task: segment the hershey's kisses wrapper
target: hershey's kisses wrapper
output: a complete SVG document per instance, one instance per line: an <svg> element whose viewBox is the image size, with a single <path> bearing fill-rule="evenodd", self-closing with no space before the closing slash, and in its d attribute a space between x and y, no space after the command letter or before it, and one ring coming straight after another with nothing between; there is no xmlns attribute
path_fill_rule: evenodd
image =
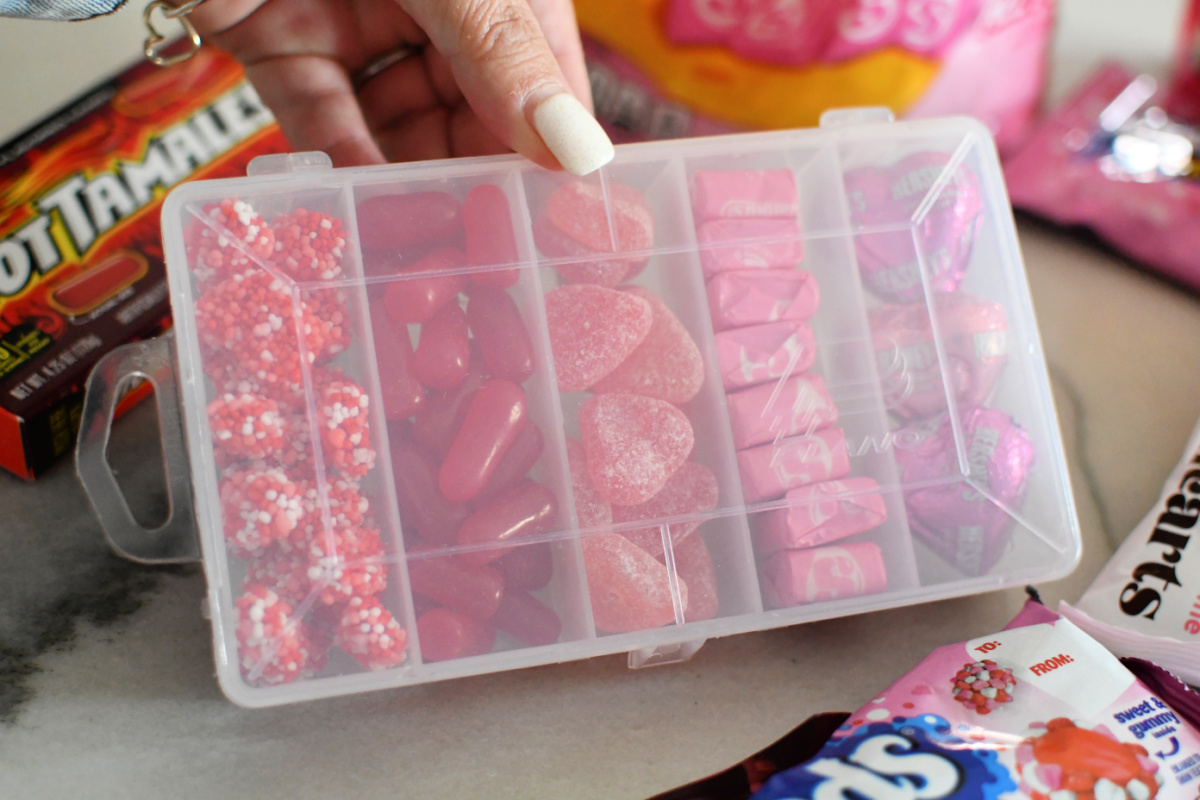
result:
<svg viewBox="0 0 1200 800"><path fill-rule="evenodd" d="M982 203L977 176L964 164L957 164L949 176L942 176L952 158L949 153L926 152L910 155L889 168L868 167L851 170L844 177L853 225L867 230L855 236L857 258L865 284L881 298L899 302L913 302L924 295L920 265L923 260L932 291L956 291L961 285L981 218ZM873 233L870 229L886 227L891 229Z"/></svg>
<svg viewBox="0 0 1200 800"><path fill-rule="evenodd" d="M1019 512L1025 495L1028 474L1035 461L1035 448L1027 433L1003 411L982 407L961 409L960 424L970 473L960 479L905 492L905 501L911 529L933 551L967 575L980 575L992 568L1005 551L1014 523L1010 510ZM937 480L961 475L954 435L948 413L930 422L931 434L913 448L895 451L902 481L907 484Z"/></svg>
<svg viewBox="0 0 1200 800"><path fill-rule="evenodd" d="M991 395L1008 357L1007 316L1002 306L964 293L939 292L933 295L933 313L937 318L944 359L939 363L930 308L924 303L879 306L870 310L869 319L876 355L882 369L902 378L905 389L890 404L891 410L904 419L922 418L947 409L947 384L957 404L975 406L985 403Z"/></svg>

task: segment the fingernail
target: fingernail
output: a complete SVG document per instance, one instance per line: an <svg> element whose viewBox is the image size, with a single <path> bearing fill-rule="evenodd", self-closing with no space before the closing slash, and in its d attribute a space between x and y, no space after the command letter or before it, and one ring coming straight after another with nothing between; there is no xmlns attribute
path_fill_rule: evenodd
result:
<svg viewBox="0 0 1200 800"><path fill-rule="evenodd" d="M564 92L552 96L541 102L533 112L533 125L547 147L567 172L580 177L590 173L612 160L615 154L613 144L597 121L573 95Z"/></svg>

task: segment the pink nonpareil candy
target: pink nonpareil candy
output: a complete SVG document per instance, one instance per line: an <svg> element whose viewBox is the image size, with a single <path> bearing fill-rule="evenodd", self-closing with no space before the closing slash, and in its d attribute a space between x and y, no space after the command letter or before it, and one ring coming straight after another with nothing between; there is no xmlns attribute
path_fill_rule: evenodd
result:
<svg viewBox="0 0 1200 800"><path fill-rule="evenodd" d="M790 170L784 169L767 170L715 171L696 171L692 177L692 202L697 218L701 220L736 218L797 218L799 207L794 178Z"/></svg>
<svg viewBox="0 0 1200 800"><path fill-rule="evenodd" d="M285 416L273 400L249 393L223 394L208 404L207 411L214 448L229 459L264 459L283 449L290 427Z"/></svg>
<svg viewBox="0 0 1200 800"><path fill-rule="evenodd" d="M369 397L361 386L347 380L335 379L322 386L317 401L317 416L323 455L327 466L338 470L343 476L356 479L365 476L374 466L376 454L371 445L368 413Z"/></svg>
<svg viewBox="0 0 1200 800"><path fill-rule="evenodd" d="M300 677L308 659L306 643L300 622L294 615L292 606L273 591L262 585L250 584L236 600L237 620L238 661L242 675L252 685L278 685L292 682Z"/></svg>
<svg viewBox="0 0 1200 800"><path fill-rule="evenodd" d="M950 483L945 480L962 475L950 416L943 415L928 424L929 437L913 448L897 449L896 458L904 484L940 480L940 484L904 493L911 530L933 551L967 575L979 575L989 571L1004 554L1016 521L1009 512L1019 512L1025 497L1027 479L1035 459L1035 448L1027 433L1002 411L980 407L961 411L960 426L970 474Z"/></svg>
<svg viewBox="0 0 1200 800"><path fill-rule="evenodd" d="M493 266L518 263L519 259L512 217L507 197L501 188L492 184L482 184L472 188L465 198L462 209L463 224L465 229L467 262L473 266ZM476 286L502 288L510 287L518 281L520 273L519 269L502 269L471 273L471 280Z"/></svg>
<svg viewBox="0 0 1200 800"><path fill-rule="evenodd" d="M837 423L838 411L827 391L823 380L817 375L797 375L779 384L764 384L729 394L727 400L735 447L739 450L794 435L808 435Z"/></svg>
<svg viewBox="0 0 1200 800"><path fill-rule="evenodd" d="M973 243L982 218L982 203L977 176L964 164L957 165L951 174L944 176L951 154L928 152L911 155L890 168L865 167L848 172L844 177L853 226L860 228L906 225L904 229L877 233L863 232L854 237L859 265L865 284L881 297L900 302L915 302L925 294L915 242L924 263L930 290L951 293L961 286ZM916 223L913 217L932 190L937 195Z"/></svg>
<svg viewBox="0 0 1200 800"><path fill-rule="evenodd" d="M652 321L649 331L640 344L614 369L593 385L592 390L597 393L624 392L657 398L678 405L687 403L700 391L704 380L704 367L703 358L695 342L684 325L657 295L639 287L630 287L622 291L644 299L652 309Z"/></svg>
<svg viewBox="0 0 1200 800"><path fill-rule="evenodd" d="M892 381L902 378L903 395L890 400L890 409L905 419L926 417L947 409L946 389L948 384L957 403L970 406L980 405L989 398L1008 359L1007 318L1003 306L960 293L935 293L933 306L944 361L939 362L930 309L924 303L879 306L869 311L869 322L881 371Z"/></svg>
<svg viewBox="0 0 1200 800"><path fill-rule="evenodd" d="M613 506L612 521L617 524L642 520L655 520L708 512L717 506L719 489L716 477L706 466L692 462L686 462L680 466L656 495L646 502L635 506ZM655 557L661 556L664 548L662 532L659 525L620 532L623 536ZM669 527L671 542L678 543L689 537L700 525L703 519L670 523Z"/></svg>
<svg viewBox="0 0 1200 800"><path fill-rule="evenodd" d="M421 409L425 398L425 389L413 372L413 350L406 326L393 320L380 300L370 305L370 316L374 340L377 368L386 420L397 420L409 417Z"/></svg>
<svg viewBox="0 0 1200 800"><path fill-rule="evenodd" d="M678 577L688 588L688 595L684 615L685 622L696 622L711 619L717 615L719 608L719 597L715 569L711 555L703 536L696 534L672 545L672 556Z"/></svg>
<svg viewBox="0 0 1200 800"><path fill-rule="evenodd" d="M786 496L788 507L759 513L755 521L754 541L761 556L778 550L812 547L852 536L874 528L886 521L886 506L877 484L872 478L857 477L803 486L789 491Z"/></svg>
<svg viewBox="0 0 1200 800"><path fill-rule="evenodd" d="M510 547L501 547L522 538L536 535L548 531L557 519L558 505L554 494L547 486L531 481L525 481L521 485L481 507L460 526L457 536L457 544L463 547L483 545L495 545L487 549L463 551L458 557L465 562L480 565L489 563L510 551Z"/></svg>
<svg viewBox="0 0 1200 800"><path fill-rule="evenodd" d="M687 417L672 405L656 399L627 394L594 395L580 409L579 423L590 477L600 495L615 505L638 505L654 497L691 453L694 443L693 430Z"/></svg>
<svg viewBox="0 0 1200 800"><path fill-rule="evenodd" d="M802 321L787 321L721 331L714 336L723 385L728 391L794 375L808 370L816 360L815 340L810 326Z"/></svg>
<svg viewBox="0 0 1200 800"><path fill-rule="evenodd" d="M647 250L653 245L654 231L653 214L640 192L631 186L613 182L606 184L609 193L607 205L603 187L598 183L571 181L558 187L547 201L546 217L561 231L593 252L604 253ZM610 225L610 216L616 228L615 238Z"/></svg>
<svg viewBox="0 0 1200 800"><path fill-rule="evenodd" d="M669 572L662 563L620 535L614 534L583 536L581 543L594 622L597 630L607 633L618 633L657 628L675 621L675 605L672 598ZM677 580L681 607L686 608L688 593L686 582Z"/></svg>
<svg viewBox="0 0 1200 800"><path fill-rule="evenodd" d="M423 661L435 662L484 654L491 651L495 642L496 631L492 625L471 618L463 614L439 607L426 611L417 618L417 632Z"/></svg>
<svg viewBox="0 0 1200 800"><path fill-rule="evenodd" d="M647 336L653 322L653 312L649 303L642 297L593 285L581 284L555 288L546 294L544 299L549 337L560 390L567 392L581 391L588 388L610 373L628 357Z"/></svg>
<svg viewBox="0 0 1200 800"><path fill-rule="evenodd" d="M566 443L568 463L571 479L577 519L581 530L603 527L611 524L613 516L612 505L593 485L588 469L586 452L581 441L567 438Z"/></svg>
<svg viewBox="0 0 1200 800"><path fill-rule="evenodd" d="M528 591L537 591L549 584L554 572L554 554L549 542L539 542L515 547L495 562L494 567L499 570L504 577L506 588L510 590L517 589Z"/></svg>
<svg viewBox="0 0 1200 800"><path fill-rule="evenodd" d="M561 620L553 610L526 592L508 590L505 594L490 623L527 646L541 646L556 643L561 635Z"/></svg>
<svg viewBox="0 0 1200 800"><path fill-rule="evenodd" d="M783 2L748 3L743 10L744 17L729 41L729 46L735 53L746 58L777 64L803 66L819 61L833 42L837 40L838 21L845 8L843 3L812 3L801 5Z"/></svg>
<svg viewBox="0 0 1200 800"><path fill-rule="evenodd" d="M787 269L796 267L803 257L803 244L799 227L794 219L719 219L701 223L697 230L701 261L706 277L721 271L751 269Z"/></svg>
<svg viewBox="0 0 1200 800"><path fill-rule="evenodd" d="M507 380L492 380L484 383L471 400L465 418L446 455L439 473L439 486L444 496L453 501L460 502L470 500L484 487L524 423L526 416L526 402L524 393L519 386Z"/></svg>
<svg viewBox="0 0 1200 800"><path fill-rule="evenodd" d="M480 621L489 619L497 609L504 591L504 581L502 575L492 567L469 564L451 556L426 557L420 549L410 552L408 563L408 574L412 590L453 610Z"/></svg>
<svg viewBox="0 0 1200 800"><path fill-rule="evenodd" d="M334 642L364 667L371 670L385 669L403 662L406 655L407 632L399 624L388 610L374 597L354 597L344 606L335 634Z"/></svg>
<svg viewBox="0 0 1200 800"><path fill-rule="evenodd" d="M501 458L488 481L470 502L475 509L489 503L498 496L507 492L520 483L537 463L544 449L544 438L539 427L531 420L526 420Z"/></svg>
<svg viewBox="0 0 1200 800"><path fill-rule="evenodd" d="M477 288L471 292L466 311L467 320L475 341L492 376L522 383L534 372L534 352L527 328L513 298L501 288Z"/></svg>
<svg viewBox="0 0 1200 800"><path fill-rule="evenodd" d="M459 527L472 512L464 504L451 502L442 495L437 485L437 469L435 464L411 444L393 443L391 447L392 471L402 525L406 532L413 529L424 542L433 545L448 545L453 543Z"/></svg>
<svg viewBox="0 0 1200 800"><path fill-rule="evenodd" d="M419 340L412 363L412 371L423 385L443 391L451 389L460 383L468 371L470 356L470 340L466 315L457 303L452 302L445 306L422 324Z"/></svg>
<svg viewBox="0 0 1200 800"><path fill-rule="evenodd" d="M842 546L834 545L804 549L793 549L778 551L767 558L761 569L762 585L765 601L770 607L779 608L845 599L874 594L884 591L887 585L886 570L881 549L873 543L859 542Z"/></svg>
<svg viewBox="0 0 1200 800"><path fill-rule="evenodd" d="M434 191L403 194L380 195L359 202L356 207L358 233L361 246L366 250L390 250L421 244L448 242L457 237L462 231L462 218L459 202L447 193Z"/></svg>
<svg viewBox="0 0 1200 800"><path fill-rule="evenodd" d="M816 281L807 271L794 270L740 270L717 273L707 284L709 307L715 330L722 331L733 328L790 320L807 320L815 314L819 305L819 290Z"/></svg>
<svg viewBox="0 0 1200 800"><path fill-rule="evenodd" d="M843 477L849 473L850 467L844 432L839 428L828 428L806 436L794 437L740 451L736 455L745 502L756 503L780 498L790 490L800 486Z"/></svg>
<svg viewBox="0 0 1200 800"><path fill-rule="evenodd" d="M564 233L545 217L540 217L533 222L532 229L535 244L540 252L548 259L570 259L571 263L555 264L554 268L569 284L594 284L610 288L617 287L643 260L635 262L630 260L594 252Z"/></svg>
<svg viewBox="0 0 1200 800"><path fill-rule="evenodd" d="M273 542L287 537L298 524L303 514L300 488L279 469L236 471L221 480L219 492L221 501L224 537L230 552L237 556L245 558L258 554Z"/></svg>
<svg viewBox="0 0 1200 800"><path fill-rule="evenodd" d="M415 265L403 276L389 283L385 291L383 300L387 310L394 320L403 324L423 322L457 298L458 294L466 287L466 277L453 271L465 267L465 255L457 248L442 248L430 254Z"/></svg>

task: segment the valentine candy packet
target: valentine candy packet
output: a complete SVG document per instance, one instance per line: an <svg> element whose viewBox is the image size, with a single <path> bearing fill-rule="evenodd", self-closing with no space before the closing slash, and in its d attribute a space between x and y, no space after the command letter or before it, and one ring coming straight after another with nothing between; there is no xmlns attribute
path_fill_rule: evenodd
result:
<svg viewBox="0 0 1200 800"><path fill-rule="evenodd" d="M1192 433L1179 463L1168 477L1158 501L1128 537L1076 604L1060 603L1060 611L1118 655L1145 657L1168 669L1193 685L1200 685L1200 562L1200 547L1187 547L1200 514L1200 423Z"/></svg>

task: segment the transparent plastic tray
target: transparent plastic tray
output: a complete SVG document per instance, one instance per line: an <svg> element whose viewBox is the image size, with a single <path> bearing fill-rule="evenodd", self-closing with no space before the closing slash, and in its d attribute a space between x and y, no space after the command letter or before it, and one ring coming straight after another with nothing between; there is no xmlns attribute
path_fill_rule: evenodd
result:
<svg viewBox="0 0 1200 800"><path fill-rule="evenodd" d="M176 327L174 348L157 350L176 375L156 382L159 395L177 389L187 459L191 492L175 488L175 523L195 521L207 580L219 680L228 697L243 705L262 706L624 652L633 666L685 659L706 639L1058 578L1074 568L1081 543L1052 399L1011 213L993 144L984 127L966 118L893 123L884 111L854 110L827 113L823 128L621 146L613 163L583 180L542 170L515 156L333 170L319 153L257 159L246 178L185 184L164 203L163 229ZM80 448L80 470L109 530L135 525L101 480L105 404L93 399ZM153 378L158 364L111 367L93 393L112 397L133 374ZM137 557L136 536L122 548Z"/></svg>

